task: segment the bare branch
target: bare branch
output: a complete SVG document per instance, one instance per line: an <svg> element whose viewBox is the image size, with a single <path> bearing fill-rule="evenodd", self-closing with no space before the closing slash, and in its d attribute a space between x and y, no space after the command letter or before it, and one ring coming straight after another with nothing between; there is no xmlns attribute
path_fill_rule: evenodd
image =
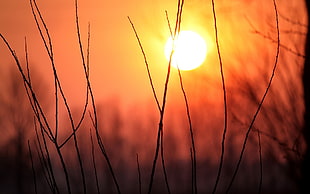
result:
<svg viewBox="0 0 310 194"><path fill-rule="evenodd" d="M134 25L129 16L128 15L128 19L132 27L134 32L139 45L141 51L144 58L144 60L147 70L148 76L152 90L154 97L155 100L158 108L160 112L161 110L161 109L157 95L155 89L149 68L149 64L145 53L141 42L137 32Z"/></svg>
<svg viewBox="0 0 310 194"><path fill-rule="evenodd" d="M242 148L237 165L234 172L233 176L227 188L226 193L228 193L234 181L240 166L243 156L247 142L248 138L257 116L258 115L260 111L264 101L267 95L273 80L278 63L279 54L280 48L280 34L279 25L278 12L276 2L277 1L273 0L273 4L274 6L276 23L277 37L277 43L275 59L274 64L272 71L271 78L270 76L269 82L261 100L256 111L254 115L247 131L245 137Z"/></svg>
<svg viewBox="0 0 310 194"><path fill-rule="evenodd" d="M224 110L224 126L222 138L221 147L221 153L219 166L215 184L213 189L212 193L215 193L217 188L222 170L224 157L225 147L225 141L227 129L228 111L227 102L227 98L225 82L224 74L223 69L223 64L221 56L219 41L218 34L217 22L215 6L214 0L212 0L212 7L214 23L215 34L216 42L217 49L220 66L220 70L222 85L223 94Z"/></svg>

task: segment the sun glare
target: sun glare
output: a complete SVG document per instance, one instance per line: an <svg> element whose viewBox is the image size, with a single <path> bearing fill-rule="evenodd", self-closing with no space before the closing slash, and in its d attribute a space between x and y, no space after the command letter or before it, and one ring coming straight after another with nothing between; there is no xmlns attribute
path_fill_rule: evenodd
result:
<svg viewBox="0 0 310 194"><path fill-rule="evenodd" d="M181 70L192 70L200 66L204 61L206 57L207 51L207 46L205 40L198 34L192 31L181 31L175 40L173 46L173 41L172 36L168 39L164 49L165 55L168 61L169 61L172 50L174 50L171 63L173 67L178 68Z"/></svg>

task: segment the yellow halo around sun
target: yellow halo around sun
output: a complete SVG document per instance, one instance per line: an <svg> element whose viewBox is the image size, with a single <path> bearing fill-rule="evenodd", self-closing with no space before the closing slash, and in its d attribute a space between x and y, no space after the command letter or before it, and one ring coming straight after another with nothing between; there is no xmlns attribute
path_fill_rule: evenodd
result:
<svg viewBox="0 0 310 194"><path fill-rule="evenodd" d="M172 58L171 65L176 68L178 68L181 70L192 70L200 66L204 61L206 57L207 51L207 45L204 39L198 34L192 31L181 31L178 35L173 44L173 40L171 36L166 43L164 51L165 52L165 56L169 62L171 53L174 46L174 52Z"/></svg>

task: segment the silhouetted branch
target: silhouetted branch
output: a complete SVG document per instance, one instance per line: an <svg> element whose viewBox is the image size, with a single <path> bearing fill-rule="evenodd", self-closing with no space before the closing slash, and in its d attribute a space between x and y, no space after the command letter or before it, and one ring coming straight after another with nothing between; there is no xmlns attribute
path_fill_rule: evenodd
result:
<svg viewBox="0 0 310 194"><path fill-rule="evenodd" d="M160 146L162 151L163 149L161 142L161 135L163 128L163 122L167 96L169 79L170 77L171 66L172 58L174 51L175 50L172 50L169 60L167 73L166 76L166 80L165 82L163 95L162 106L160 110L160 119L159 124L157 137L157 141L154 159L152 168L151 177L149 185L148 193L150 194L152 190L153 181L154 177L157 160L159 152L159 150ZM180 29L182 12L183 8L184 0L181 1L179 0L178 3L177 15L175 29L174 34L174 38ZM167 181L166 184L167 185L168 185Z"/></svg>
<svg viewBox="0 0 310 194"><path fill-rule="evenodd" d="M196 171L195 167L196 168L194 160L192 148L190 148L190 152L191 166L191 173L192 171L191 176L192 192L193 194L196 191L197 194L197 183L195 182L196 180Z"/></svg>
<svg viewBox="0 0 310 194"><path fill-rule="evenodd" d="M180 69L179 68L178 64L177 63L179 80L185 103L187 116L189 124L189 129L192 147L190 150L192 165L192 189L193 187L192 193L197 193L197 186L196 165L196 152L195 145L194 136L191 118L190 114L189 105L186 93L183 85L183 81ZM174 41L177 37L174 37L172 33L168 12L166 10L166 18L171 37L172 37ZM193 152L192 150L193 148ZM179 30L180 32L180 29Z"/></svg>
<svg viewBox="0 0 310 194"><path fill-rule="evenodd" d="M146 56L139 37L133 23L130 18L129 16L128 19L132 27L139 44L142 54L143 54L148 73L149 78L153 93L156 102L160 113L160 117L157 136L156 146L151 173L150 183L149 184L148 193L151 193L156 166L158 156L159 152L159 147L161 150L161 154L164 173L165 179L165 181L169 194L170 192L167 176L164 162L163 145L163 132L162 134L163 128L163 121L165 109L167 95L169 79L170 78L171 62L173 51L171 52L169 61L168 66L164 88L162 103L161 107L160 105L153 85L153 82L150 73ZM178 2L177 16L174 34L174 37L179 32L180 28L182 11L184 2L184 0L180 1L180 0Z"/></svg>
<svg viewBox="0 0 310 194"><path fill-rule="evenodd" d="M169 30L170 34L170 35L173 39L173 34L170 22L167 10L165 10L166 18Z"/></svg>
<svg viewBox="0 0 310 194"><path fill-rule="evenodd" d="M83 189L84 194L86 194L87 191L86 186L85 174L84 171L83 164L80 153L78 145L78 143L75 131L76 131L74 126L73 119L72 121L70 116L70 118L72 127L73 135L74 142L78 160L79 165L82 179ZM76 26L78 41L80 49L80 53L82 60L83 67L85 67L86 66L84 57L83 46L81 40L79 23L78 14L78 4L77 0L75 0L75 12L76 22ZM86 100L83 112L82 118L84 118L85 112L87 107L88 99L88 91L86 95ZM89 41L88 42L89 44ZM82 119L81 120L82 122Z"/></svg>
<svg viewBox="0 0 310 194"><path fill-rule="evenodd" d="M40 164L43 168L43 177L48 185L49 188L52 193L54 194L56 193L55 188L53 185L53 183L48 170L47 171L46 163L45 159L42 156L37 145L36 144L36 148Z"/></svg>
<svg viewBox="0 0 310 194"><path fill-rule="evenodd" d="M36 175L34 165L33 158L30 145L29 140L28 141L28 147L29 153L31 164L32 171L33 175L34 187L35 193L37 194L37 186Z"/></svg>
<svg viewBox="0 0 310 194"><path fill-rule="evenodd" d="M291 34L295 34L303 36L306 36L307 34L308 33L294 30L281 30L281 33Z"/></svg>
<svg viewBox="0 0 310 194"><path fill-rule="evenodd" d="M237 165L234 172L233 176L227 188L226 193L228 193L234 181L240 166L243 156L248 138L257 116L260 111L264 101L266 97L272 83L275 73L277 67L279 54L280 48L280 32L279 27L278 12L276 2L277 1L273 0L273 4L274 6L276 23L277 37L277 43L275 59L274 65L273 67L271 76L269 82L265 91L262 98L254 115L248 129L247 130L243 144L242 148Z"/></svg>
<svg viewBox="0 0 310 194"><path fill-rule="evenodd" d="M44 149L46 153L47 161L46 160L44 155L43 150L39 136L37 127L36 122L35 120L34 123L35 127L34 127L38 144L38 146L39 158L41 158L41 163L44 165L42 165L45 169L48 175L48 177L47 181L49 184L53 193L59 193L59 191L57 183L55 177L54 172L51 161L50 155L46 142L45 136L42 127L40 128L41 136L43 141Z"/></svg>
<svg viewBox="0 0 310 194"><path fill-rule="evenodd" d="M46 140L46 134L55 147L58 156L65 176L66 184L68 193L71 193L71 189L70 185L69 176L63 155L61 149L73 136L74 146L76 151L81 173L83 184L83 190L85 194L87 192L83 165L76 135L77 130L79 129L85 117L86 111L88 106L89 96L90 95L92 105L93 115L92 121L94 126L99 147L107 162L119 194L120 191L111 163L105 150L99 132L97 114L94 97L91 86L89 76L89 58L90 36L90 24L88 30L87 55L85 61L80 34L78 16L78 7L77 0L75 2L75 11L78 41L81 53L82 63L84 70L86 82L86 98L81 118L75 126L72 114L60 82L54 60L52 39L46 24L39 8L35 0L30 0L30 5L33 16L42 41L49 58L53 72L54 80L54 86L55 94L54 92L55 106L55 125L54 132L51 128L44 112L33 88L30 75L28 57L27 44L25 39L25 47L27 71L25 74L16 54L2 34L0 34L0 38L2 39L9 50L15 61L23 80L27 95L36 118L40 126L41 137L43 142L42 146L37 132L37 139L39 143L39 150L41 150L42 161L46 161L42 149L43 146L47 156L46 171L48 175L48 185L50 182L51 188L53 193L59 193L54 174L53 175L52 165L50 160L48 144ZM66 138L62 144L58 143L59 124L58 120L59 116L59 99L63 100L69 119L71 125L72 133Z"/></svg>
<svg viewBox="0 0 310 194"><path fill-rule="evenodd" d="M290 48L285 45L281 44L279 44L280 47L289 52L299 57L305 58L305 55L301 53L297 52L299 51L294 51L294 50ZM254 30L254 34L255 33L269 40L273 43L274 43L278 44L277 40L274 39L267 35L262 34L260 31L256 30Z"/></svg>
<svg viewBox="0 0 310 194"><path fill-rule="evenodd" d="M89 97L89 92L88 85L86 82L86 93L84 107L82 113L82 115L78 123L75 127L72 133L61 143L59 147L62 148L72 137L78 130L80 127L85 117L88 105ZM90 46L90 23L88 26L88 34L87 49L86 66L85 65L85 63L83 63L83 67L84 65L86 68L86 72L88 77L89 77L89 64ZM86 81L87 83L87 80Z"/></svg>
<svg viewBox="0 0 310 194"><path fill-rule="evenodd" d="M28 52L27 45L27 41L25 36L25 55L26 63L27 77L30 84L31 82L30 72L29 65Z"/></svg>
<svg viewBox="0 0 310 194"><path fill-rule="evenodd" d="M139 190L139 194L142 194L142 190L141 177L140 167L139 162L139 158L137 153L136 156L136 160L137 166L138 176Z"/></svg>
<svg viewBox="0 0 310 194"><path fill-rule="evenodd" d="M223 66L220 49L218 34L217 21L216 15L215 6L214 0L212 0L212 7L214 23L214 27L215 33L216 43L218 55L220 66L220 70L222 85L223 94L224 108L224 126L222 138L221 147L221 153L219 166L215 184L212 193L214 194L216 191L219 181L222 170L224 157L225 149L225 141L227 129L228 112L227 101L227 96L226 91L224 74L223 70Z"/></svg>
<svg viewBox="0 0 310 194"><path fill-rule="evenodd" d="M193 168L192 171L193 169L193 181L192 179L193 184L194 185L192 185L194 189L193 192L194 193L196 194L198 192L197 189L197 184L196 159L196 154L195 141L193 129L190 112L189 107L189 105L186 93L183 84L182 77L179 67L178 69L178 73L180 81L180 84L184 99L186 108L186 112L188 120L189 125L189 129L191 141L192 150L191 153L192 156L191 156Z"/></svg>
<svg viewBox="0 0 310 194"><path fill-rule="evenodd" d="M96 185L97 193L100 194L99 182L98 180L97 169L95 159L95 153L93 139L91 131L91 130L90 128L90 133L91 145L91 149L92 161L94 170L95 176Z"/></svg>
<svg viewBox="0 0 310 194"><path fill-rule="evenodd" d="M94 118L91 115L91 113L89 113L92 123L96 133L97 142L101 152L103 155L107 163L108 167L110 171L114 182L118 193L120 194L121 193L119 185L117 180L111 163L107 153L106 151L100 135L99 133L98 124L96 108L93 95L92 94L91 90L90 89L90 93L92 97L92 102Z"/></svg>
<svg viewBox="0 0 310 194"><path fill-rule="evenodd" d="M33 15L37 25L37 27L41 36L42 41L43 41L47 51L49 55L49 57L53 71L54 78L55 94L55 133L54 140L55 138L54 144L58 155L61 162L64 174L65 174L66 182L68 193L71 193L71 189L69 180L69 176L65 162L58 143L57 141L58 133L58 115L59 117L58 110L59 106L58 101L58 89L59 91L66 108L67 114L68 112L69 119L72 129L74 129L74 123L70 108L69 106L61 85L57 72L54 61L53 51L51 38L47 27L41 13L39 8L37 5L36 0L30 0L30 3ZM49 48L43 35L43 32L39 24L39 22L34 10L33 3L35 7L38 14L39 14L40 20L44 27L44 30L48 38L49 46ZM79 159L79 149L78 149L76 137L74 135L74 140L76 151ZM83 173L82 176L83 178Z"/></svg>
<svg viewBox="0 0 310 194"><path fill-rule="evenodd" d="M162 141L160 143L161 147L160 145L161 151L161 158L163 170L165 182L167 190L167 191L169 194L171 193L168 181L168 177L165 163L164 156L164 145L163 134L163 130L161 130L161 136L160 140Z"/></svg>
<svg viewBox="0 0 310 194"><path fill-rule="evenodd" d="M132 27L134 32L139 45L141 51L144 58L144 60L147 70L148 76L152 90L154 98L156 102L157 106L160 112L161 110L161 109L157 95L155 89L149 68L149 66L146 55L144 51L143 47L137 32L134 25L129 16L128 15L128 19Z"/></svg>
<svg viewBox="0 0 310 194"><path fill-rule="evenodd" d="M56 68L54 63L54 59L52 42L51 37L49 33L49 31L42 15L38 6L36 2L36 0L30 0L30 3L32 14L36 23L36 25L41 37L42 42L43 41L45 48L45 49L47 52L52 66L54 78L55 99L55 141L57 141L58 133L58 116L59 118L58 110L59 106L58 92L58 85L60 85L58 78ZM48 40L44 37L43 30L44 30ZM43 25L43 29L41 28L40 23L40 21ZM36 12L38 13L39 17L40 18L37 17Z"/></svg>
<svg viewBox="0 0 310 194"><path fill-rule="evenodd" d="M259 129L260 135L262 135L269 138L269 139L273 141L283 148L284 149L295 154L297 154L295 155L301 158L302 157L299 151L298 153L298 150L294 149L294 143L292 147L292 148L288 145L287 144L287 143L282 141L268 133L260 130ZM258 131L259 130L254 127L252 127L254 131Z"/></svg>
<svg viewBox="0 0 310 194"><path fill-rule="evenodd" d="M259 189L258 193L260 194L262 189L263 175L263 169L262 156L262 152L261 141L260 132L261 131L257 130L258 141L259 149L259 155L260 171L260 176Z"/></svg>
<svg viewBox="0 0 310 194"><path fill-rule="evenodd" d="M253 30L253 33L257 34L262 37L269 40L273 43L278 44L278 41L277 40L273 38L268 35L264 34L260 31L256 29L256 28L250 21L246 16L245 20L246 19ZM299 57L305 58L305 55L286 46L286 45L279 43L279 46L283 49ZM299 34L302 35L304 34ZM301 31L300 33L302 33Z"/></svg>
<svg viewBox="0 0 310 194"><path fill-rule="evenodd" d="M294 25L296 25L306 28L308 28L308 25L300 22L298 21L294 21L291 19L287 17L286 16L279 13L278 16L279 14L279 18L280 17L286 21Z"/></svg>
<svg viewBox="0 0 310 194"><path fill-rule="evenodd" d="M23 70L20 62L14 50L13 50L8 42L2 34L0 32L0 38L2 39L9 50L12 56L13 57L19 71L25 84L26 85L30 92L30 95L28 92L28 97L33 100L35 104L34 113L39 112L39 116L38 114L34 114L37 116L38 120L40 120L40 115L42 116L45 126L46 124L47 129L46 129L43 127L45 133L47 134L51 141L53 141L53 134L50 127L49 126L43 110L38 100L30 82L28 80Z"/></svg>

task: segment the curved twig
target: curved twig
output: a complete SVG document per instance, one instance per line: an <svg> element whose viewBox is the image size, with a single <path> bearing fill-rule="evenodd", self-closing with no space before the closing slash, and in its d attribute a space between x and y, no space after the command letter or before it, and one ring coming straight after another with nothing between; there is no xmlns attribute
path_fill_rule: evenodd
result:
<svg viewBox="0 0 310 194"><path fill-rule="evenodd" d="M273 0L273 2L275 13L276 22L277 38L277 43L275 60L271 76L269 82L261 100L255 113L250 124L246 133L242 148L237 165L234 172L233 176L227 188L226 193L228 193L234 181L240 166L243 156L247 142L248 138L257 116L259 113L272 83L275 73L277 67L279 54L280 48L280 36L279 25L278 12L276 2L277 1Z"/></svg>
<svg viewBox="0 0 310 194"><path fill-rule="evenodd" d="M217 21L215 7L214 0L212 0L212 7L214 22L214 26L216 42L217 49L220 66L220 70L222 85L223 92L224 110L224 127L222 136L221 149L221 153L219 166L215 184L213 189L212 193L215 193L217 188L222 170L224 157L225 147L225 141L227 129L228 112L227 103L227 96L226 91L224 74L223 70L223 66L220 49L218 37Z"/></svg>
<svg viewBox="0 0 310 194"><path fill-rule="evenodd" d="M141 51L144 58L144 60L147 70L149 80L152 90L154 98L156 102L157 106L160 112L161 110L161 109L158 98L156 93L155 88L153 84L153 82L150 71L148 61L145 53L141 42L137 32L134 25L129 16L127 17L131 25L134 32L139 45Z"/></svg>

